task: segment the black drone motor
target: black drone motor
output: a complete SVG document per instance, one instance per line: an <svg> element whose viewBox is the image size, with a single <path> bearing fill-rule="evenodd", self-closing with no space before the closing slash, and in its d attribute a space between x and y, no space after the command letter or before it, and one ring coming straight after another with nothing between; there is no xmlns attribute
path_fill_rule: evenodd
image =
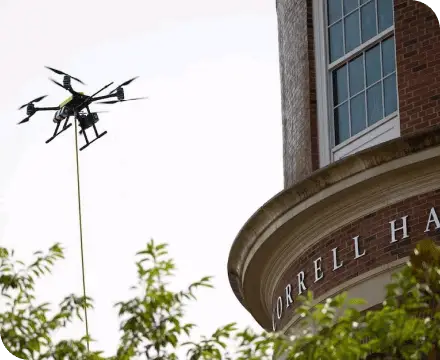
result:
<svg viewBox="0 0 440 360"><path fill-rule="evenodd" d="M31 103L27 105L27 107L26 111L28 116L29 116L33 115L36 111L35 110L35 105L32 103Z"/></svg>
<svg viewBox="0 0 440 360"><path fill-rule="evenodd" d="M124 100L125 97L124 90L122 87L119 87L116 92L117 98L119 101Z"/></svg>
<svg viewBox="0 0 440 360"><path fill-rule="evenodd" d="M65 75L63 78L63 85L65 88L69 88L71 85L71 80L70 76Z"/></svg>

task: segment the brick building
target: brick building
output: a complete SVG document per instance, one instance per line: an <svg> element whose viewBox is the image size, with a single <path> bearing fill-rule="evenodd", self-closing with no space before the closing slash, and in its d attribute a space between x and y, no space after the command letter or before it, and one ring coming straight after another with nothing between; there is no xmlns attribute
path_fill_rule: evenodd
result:
<svg viewBox="0 0 440 360"><path fill-rule="evenodd" d="M366 309L382 303L385 293L384 288L392 273L405 263L416 242L426 236L440 241L440 27L434 12L423 3L412 0L277 0L282 101L285 188L257 210L245 224L233 243L228 262L228 273L232 289L240 302L264 328L285 331L294 327L297 319L293 310L297 307L296 297L307 289L313 291L317 302L345 290L352 296L365 298L368 302Z"/></svg>

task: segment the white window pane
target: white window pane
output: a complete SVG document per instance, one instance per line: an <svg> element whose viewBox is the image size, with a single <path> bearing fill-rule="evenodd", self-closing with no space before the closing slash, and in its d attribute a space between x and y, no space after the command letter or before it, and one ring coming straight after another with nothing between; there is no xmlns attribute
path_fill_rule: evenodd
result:
<svg viewBox="0 0 440 360"><path fill-rule="evenodd" d="M361 131L366 128L366 123L365 100L365 93L363 92L350 100L350 104L351 126L351 136L353 136Z"/></svg>
<svg viewBox="0 0 440 360"><path fill-rule="evenodd" d="M349 68L349 78L350 96L357 94L365 88L364 83L364 57L362 53L360 56L350 62L348 66Z"/></svg>
<svg viewBox="0 0 440 360"><path fill-rule="evenodd" d="M365 42L370 39L377 35L376 16L376 8L375 1L372 1L367 4L361 8L361 20L362 38L362 42Z"/></svg>
<svg viewBox="0 0 440 360"><path fill-rule="evenodd" d="M397 98L396 79L396 75L395 73L384 79L384 94L385 116L387 116L391 114L397 110Z"/></svg>
<svg viewBox="0 0 440 360"><path fill-rule="evenodd" d="M342 22L340 21L330 27L329 32L329 40L330 60L331 62L336 60L344 55L343 42Z"/></svg>
<svg viewBox="0 0 440 360"><path fill-rule="evenodd" d="M377 45L366 52L366 82L367 87L371 85L377 81L381 79L381 70L380 47L381 46Z"/></svg>
<svg viewBox="0 0 440 360"><path fill-rule="evenodd" d="M359 6L358 1L359 0L343 0L343 4L344 14L347 14L354 10Z"/></svg>
<svg viewBox="0 0 440 360"><path fill-rule="evenodd" d="M328 20L328 24L330 25L339 20L342 18L342 0L328 0L327 2Z"/></svg>
<svg viewBox="0 0 440 360"><path fill-rule="evenodd" d="M395 46L394 37L392 37L382 42L382 57L383 75L384 77L391 73L395 71Z"/></svg>
<svg viewBox="0 0 440 360"><path fill-rule="evenodd" d="M367 107L368 125L372 125L383 118L383 114L382 91L382 83L380 82L375 85L367 90Z"/></svg>
<svg viewBox="0 0 440 360"><path fill-rule="evenodd" d="M344 19L345 29L344 28L345 36L345 49L346 53L352 50L361 44L360 37L360 30L359 9L353 13L349 15Z"/></svg>
<svg viewBox="0 0 440 360"><path fill-rule="evenodd" d="M347 66L345 65L338 69L333 72L333 92L334 104L335 106L347 100L348 96L348 91L347 86L348 82L347 75Z"/></svg>
<svg viewBox="0 0 440 360"><path fill-rule="evenodd" d="M378 0L378 2L379 32L380 32L388 28L393 25L393 0Z"/></svg>
<svg viewBox="0 0 440 360"><path fill-rule="evenodd" d="M334 113L335 135L335 141L336 145L346 140L350 137L349 128L348 104L347 102L335 109Z"/></svg>

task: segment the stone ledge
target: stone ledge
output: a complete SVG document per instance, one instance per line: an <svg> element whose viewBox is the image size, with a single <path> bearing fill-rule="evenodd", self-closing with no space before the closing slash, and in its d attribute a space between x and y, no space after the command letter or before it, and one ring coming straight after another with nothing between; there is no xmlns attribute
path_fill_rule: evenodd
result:
<svg viewBox="0 0 440 360"><path fill-rule="evenodd" d="M429 130L392 140L362 151L332 164L313 173L310 177L279 193L263 205L245 224L238 234L233 244L229 255L228 266L228 273L231 286L238 300L245 306L243 286L244 276L244 265L253 247L262 233L284 214L291 209L312 196L341 181L366 170L440 145L440 126Z"/></svg>

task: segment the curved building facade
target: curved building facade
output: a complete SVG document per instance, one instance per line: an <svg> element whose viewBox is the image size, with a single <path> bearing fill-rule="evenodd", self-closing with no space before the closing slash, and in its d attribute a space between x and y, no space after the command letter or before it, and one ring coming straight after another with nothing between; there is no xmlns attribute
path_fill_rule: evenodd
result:
<svg viewBox="0 0 440 360"><path fill-rule="evenodd" d="M296 298L307 290L313 291L316 303L344 291L354 297L364 297L368 303L363 309L375 307L384 300L386 285L395 271L405 263L416 242L427 236L440 242L440 27L434 12L424 4L414 0L277 0L282 101L285 188L257 210L244 225L234 241L229 255L228 272L232 289L240 302L265 329L286 332L294 328L297 321L294 310L298 304Z"/></svg>

